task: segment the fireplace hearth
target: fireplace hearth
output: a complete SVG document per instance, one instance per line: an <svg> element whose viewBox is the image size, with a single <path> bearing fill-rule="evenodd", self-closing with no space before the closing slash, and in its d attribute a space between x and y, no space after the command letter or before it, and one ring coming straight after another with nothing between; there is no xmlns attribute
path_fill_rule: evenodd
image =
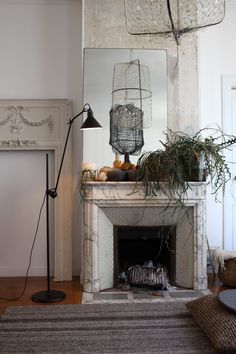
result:
<svg viewBox="0 0 236 354"><path fill-rule="evenodd" d="M114 226L114 285L120 287L120 286L125 287L129 285L162 289L166 288L168 284L175 285L175 261L176 249L175 240L176 232L175 227L169 226L136 227L130 226Z"/></svg>
<svg viewBox="0 0 236 354"><path fill-rule="evenodd" d="M142 183L137 186L137 192L133 193L135 182L88 182L86 186L84 206L84 229L81 278L84 292L96 292L114 287L117 276L117 266L118 258L116 252L116 228L123 230L126 228L140 230L152 228L157 230L163 227L170 227L175 229L175 239L174 244L175 256L172 260L172 265L165 264L171 275L171 282L178 287L197 290L207 289L207 275L206 271L207 255L205 212L206 182L190 182L184 203L186 208L179 207L163 193L151 199L145 199ZM138 248L145 247L141 240L136 240L134 245ZM127 242L127 247L134 247L129 245L131 237L120 236ZM153 257L148 252L146 261ZM128 262L123 260L119 266L123 269L123 263ZM132 259L132 263L137 261ZM143 259L138 262L142 263Z"/></svg>

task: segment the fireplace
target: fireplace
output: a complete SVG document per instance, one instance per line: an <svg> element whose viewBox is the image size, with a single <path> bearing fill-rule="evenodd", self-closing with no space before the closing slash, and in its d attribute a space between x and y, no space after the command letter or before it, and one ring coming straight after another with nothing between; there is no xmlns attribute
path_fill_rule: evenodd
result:
<svg viewBox="0 0 236 354"><path fill-rule="evenodd" d="M84 292L95 292L114 287L114 279L117 275L115 249L116 228L147 228L170 227L175 228L175 252L174 267L174 284L179 287L191 289L207 289L206 263L207 253L205 221L205 206L206 186L205 182L190 182L186 196L184 209L178 206L163 193L151 199L145 199L143 188L141 183L137 185L133 182L87 182L84 206L84 235L82 245L82 271L81 276ZM136 185L136 193L133 192Z"/></svg>
<svg viewBox="0 0 236 354"><path fill-rule="evenodd" d="M129 276L132 271L133 267L138 266L139 268L144 270L143 273L147 270L147 278L150 276L151 271L156 272L159 268L163 268L166 272L170 285L175 285L175 268L176 242L175 244L176 231L175 227L169 226L149 226L145 227L141 226L137 227L129 226L114 226L114 286L118 286L133 285ZM142 279L138 280L134 285L150 287L163 287L163 283L153 282L150 286L148 279L144 278L142 273Z"/></svg>

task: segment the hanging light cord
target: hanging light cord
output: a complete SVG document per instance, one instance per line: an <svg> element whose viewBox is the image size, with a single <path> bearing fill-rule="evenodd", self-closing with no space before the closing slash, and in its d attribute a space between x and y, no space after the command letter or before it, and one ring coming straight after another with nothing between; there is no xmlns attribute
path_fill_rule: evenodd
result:
<svg viewBox="0 0 236 354"><path fill-rule="evenodd" d="M31 266L32 258L33 251L36 239L37 236L42 213L43 207L45 203L46 197L46 193L45 193L42 204L40 208L39 214L38 218L35 232L34 236L33 241L30 252L29 261L25 277L24 285L23 289L20 294L20 295L14 298L10 298L0 297L1 303L11 301L16 301L23 297L24 294L27 286L28 278L28 274Z"/></svg>
<svg viewBox="0 0 236 354"><path fill-rule="evenodd" d="M172 32L174 36L175 40L177 44L178 46L179 44L179 37L178 33L175 28L173 19L171 11L170 2L171 1L167 0L167 5L168 13L171 25Z"/></svg>
<svg viewBox="0 0 236 354"><path fill-rule="evenodd" d="M171 25L171 29L176 43L176 48L177 56L176 63L174 68L174 72L175 71L178 65L179 61L179 46L180 44L179 39L179 35L180 35L178 31L176 31L174 24L174 23L173 19L170 5L170 1L168 0L167 1L167 5L168 13Z"/></svg>

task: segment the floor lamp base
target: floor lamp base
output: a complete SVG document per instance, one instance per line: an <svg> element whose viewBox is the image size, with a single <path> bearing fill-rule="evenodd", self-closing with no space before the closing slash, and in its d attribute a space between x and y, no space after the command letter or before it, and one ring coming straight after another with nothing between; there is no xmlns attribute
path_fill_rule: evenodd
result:
<svg viewBox="0 0 236 354"><path fill-rule="evenodd" d="M34 294L31 299L35 302L48 303L56 302L61 301L65 299L65 293L61 291L53 290L48 290L50 291L44 290L46 291L41 291Z"/></svg>

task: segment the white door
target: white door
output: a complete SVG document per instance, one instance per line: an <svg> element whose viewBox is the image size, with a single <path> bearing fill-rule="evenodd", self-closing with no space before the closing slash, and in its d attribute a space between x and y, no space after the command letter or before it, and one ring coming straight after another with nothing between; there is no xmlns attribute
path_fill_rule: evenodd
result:
<svg viewBox="0 0 236 354"><path fill-rule="evenodd" d="M225 156L231 171L231 180L227 182L226 187L225 193L223 201L223 211L224 239L223 237L224 242L223 246L225 250L236 250L236 145L235 147L225 150ZM223 80L223 130L229 134L236 135L236 76L232 77L224 77Z"/></svg>

